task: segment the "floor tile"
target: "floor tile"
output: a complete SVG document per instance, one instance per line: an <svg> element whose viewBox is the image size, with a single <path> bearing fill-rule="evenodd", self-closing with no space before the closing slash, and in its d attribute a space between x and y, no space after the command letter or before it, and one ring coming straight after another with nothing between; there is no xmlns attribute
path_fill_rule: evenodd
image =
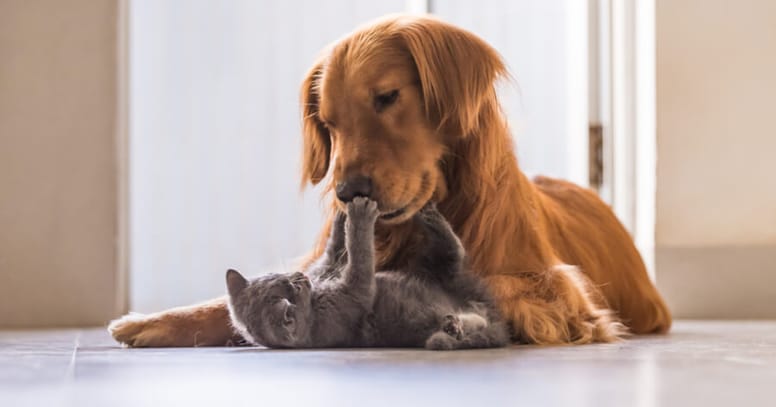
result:
<svg viewBox="0 0 776 407"><path fill-rule="evenodd" d="M548 347L516 346L505 349L447 352L416 350L272 350L261 348L214 348L126 349L115 344L103 329L52 331L0 331L0 406L44 405L97 406L184 405L188 406L243 405L419 405L576 405L605 406L770 405L773 384L776 380L776 322L680 321L668 336L637 337L617 344Z"/></svg>

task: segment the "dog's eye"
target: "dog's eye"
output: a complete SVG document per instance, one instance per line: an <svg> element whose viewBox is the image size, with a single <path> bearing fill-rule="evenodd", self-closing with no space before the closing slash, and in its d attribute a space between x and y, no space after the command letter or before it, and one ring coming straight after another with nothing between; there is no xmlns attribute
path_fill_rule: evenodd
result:
<svg viewBox="0 0 776 407"><path fill-rule="evenodd" d="M374 99L374 107L377 112L382 112L386 108L393 104L398 98L400 90L396 89L391 91L377 95Z"/></svg>

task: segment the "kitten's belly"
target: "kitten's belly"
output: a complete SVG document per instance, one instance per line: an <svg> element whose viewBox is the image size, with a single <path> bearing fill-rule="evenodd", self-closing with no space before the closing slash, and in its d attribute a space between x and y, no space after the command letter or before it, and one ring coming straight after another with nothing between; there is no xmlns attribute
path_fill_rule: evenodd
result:
<svg viewBox="0 0 776 407"><path fill-rule="evenodd" d="M424 284L415 278L397 273L385 273L377 275L377 293L373 309L372 321L373 325L373 346L396 347L412 347L423 346L430 335L440 329L443 316L456 313L460 307L448 294L439 287L429 284Z"/></svg>

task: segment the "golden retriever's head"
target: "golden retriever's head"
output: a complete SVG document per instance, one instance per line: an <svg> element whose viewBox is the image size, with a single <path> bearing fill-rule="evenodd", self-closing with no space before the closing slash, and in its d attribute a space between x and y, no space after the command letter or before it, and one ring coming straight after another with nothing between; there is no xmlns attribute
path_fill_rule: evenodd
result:
<svg viewBox="0 0 776 407"><path fill-rule="evenodd" d="M494 81L506 71L495 50L473 34L430 17L392 16L360 29L331 46L309 72L302 87L303 134L303 182L317 184L331 171L331 183L340 204L358 196L368 196L378 201L382 223L392 224L406 221L430 199L442 200L447 192L447 184L442 171L442 164L453 143L474 133L480 124L480 110L487 99L495 98Z"/></svg>

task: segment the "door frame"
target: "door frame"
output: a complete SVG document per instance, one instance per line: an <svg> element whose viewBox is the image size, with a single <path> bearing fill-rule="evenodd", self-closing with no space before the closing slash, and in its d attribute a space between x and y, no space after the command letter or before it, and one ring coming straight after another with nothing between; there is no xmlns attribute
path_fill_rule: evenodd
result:
<svg viewBox="0 0 776 407"><path fill-rule="evenodd" d="M655 0L589 0L589 56L590 78L589 107L591 129L598 125L602 132L602 179L599 192L631 234L644 259L651 278L655 279L654 253L655 245L656 124L655 120Z"/></svg>

